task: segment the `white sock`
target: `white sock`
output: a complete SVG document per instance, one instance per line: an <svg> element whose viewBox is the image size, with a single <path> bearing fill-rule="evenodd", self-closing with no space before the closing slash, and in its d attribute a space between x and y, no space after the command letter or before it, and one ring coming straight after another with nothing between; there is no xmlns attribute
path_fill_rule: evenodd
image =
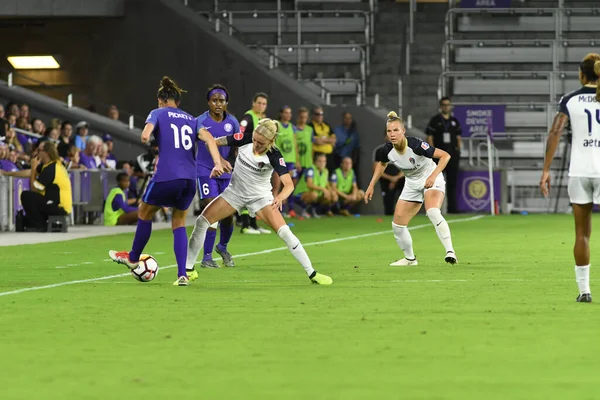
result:
<svg viewBox="0 0 600 400"><path fill-rule="evenodd" d="M286 244L291 253L302 266L309 277L316 271L312 268L312 264L307 254L299 240L290 230L289 226L285 225L278 230L277 234Z"/></svg>
<svg viewBox="0 0 600 400"><path fill-rule="evenodd" d="M206 236L206 233L210 225L208 221L204 216L200 215L195 222L195 226L191 235L189 239L188 246L186 268L188 270L192 270L197 259L203 247Z"/></svg>
<svg viewBox="0 0 600 400"><path fill-rule="evenodd" d="M580 294L591 293L589 281L590 265L583 266L575 266L575 270L576 280Z"/></svg>
<svg viewBox="0 0 600 400"><path fill-rule="evenodd" d="M448 223L442 215L439 208L430 208L426 213L431 222L433 223L437 234L440 241L444 247L447 252L454 252L453 246L452 244L451 235Z"/></svg>
<svg viewBox="0 0 600 400"><path fill-rule="evenodd" d="M412 238L407 226L398 225L392 222L392 226L394 234L395 239L397 243L404 253L405 258L409 260L413 260L416 258L413 249Z"/></svg>

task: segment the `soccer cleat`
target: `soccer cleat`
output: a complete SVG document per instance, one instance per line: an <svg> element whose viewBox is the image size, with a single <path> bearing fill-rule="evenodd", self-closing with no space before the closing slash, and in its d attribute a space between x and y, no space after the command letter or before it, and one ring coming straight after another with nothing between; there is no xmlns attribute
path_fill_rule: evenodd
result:
<svg viewBox="0 0 600 400"><path fill-rule="evenodd" d="M313 217L305 210L303 210L301 215L300 218L309 219Z"/></svg>
<svg viewBox="0 0 600 400"><path fill-rule="evenodd" d="M202 260L201 264L199 265L203 268L220 268L220 267L214 260L210 259L211 260Z"/></svg>
<svg viewBox="0 0 600 400"><path fill-rule="evenodd" d="M122 264L126 266L130 269L134 269L138 267L139 262L133 262L129 260L129 252L125 251L120 251L110 250L108 253L110 258L115 262Z"/></svg>
<svg viewBox="0 0 600 400"><path fill-rule="evenodd" d="M418 264L418 262L416 258L412 260L406 259L408 258L404 258L390 264L390 266L417 266Z"/></svg>
<svg viewBox="0 0 600 400"><path fill-rule="evenodd" d="M190 282L195 280L198 279L199 275L197 271L194 269L190 270L186 270L186 273L188 277L188 281Z"/></svg>
<svg viewBox="0 0 600 400"><path fill-rule="evenodd" d="M592 297L590 293L584 293L586 294L581 294L577 297L576 302L592 303Z"/></svg>
<svg viewBox="0 0 600 400"><path fill-rule="evenodd" d="M251 227L247 227L249 228L242 228L241 231L242 234L258 235L262 233L258 230Z"/></svg>
<svg viewBox="0 0 600 400"><path fill-rule="evenodd" d="M349 217L350 215L351 217L351 213L348 210L344 209L343 208L340 212L341 215Z"/></svg>
<svg viewBox="0 0 600 400"><path fill-rule="evenodd" d="M290 218L296 218L297 216L296 212L294 210L290 210L288 214Z"/></svg>
<svg viewBox="0 0 600 400"><path fill-rule="evenodd" d="M173 284L175 286L189 286L189 281L188 277L184 276L180 276Z"/></svg>
<svg viewBox="0 0 600 400"><path fill-rule="evenodd" d="M221 257L223 261L224 266L227 267L234 267L235 265L232 255L225 249L227 248L221 248L221 246L217 245L215 250Z"/></svg>
<svg viewBox="0 0 600 400"><path fill-rule="evenodd" d="M264 234L270 234L273 233L269 230L261 227L258 227L258 229L259 233Z"/></svg>
<svg viewBox="0 0 600 400"><path fill-rule="evenodd" d="M321 274L315 271L315 272L311 278L310 276L310 279L313 284L326 285L331 285L333 282L332 278L326 275Z"/></svg>
<svg viewBox="0 0 600 400"><path fill-rule="evenodd" d="M449 251L446 253L445 260L446 262L453 265L457 263L458 261L456 255L453 251Z"/></svg>

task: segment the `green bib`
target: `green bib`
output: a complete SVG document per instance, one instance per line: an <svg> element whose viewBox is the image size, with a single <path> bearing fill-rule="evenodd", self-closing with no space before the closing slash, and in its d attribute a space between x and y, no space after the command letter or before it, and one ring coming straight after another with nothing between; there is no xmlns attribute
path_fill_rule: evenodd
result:
<svg viewBox="0 0 600 400"><path fill-rule="evenodd" d="M254 112L252 110L248 110L245 114L246 116L246 114L251 116L253 121L253 125L252 130L256 129L261 118Z"/></svg>
<svg viewBox="0 0 600 400"><path fill-rule="evenodd" d="M294 126L289 122L287 127L284 127L282 123L278 121L278 134L275 143L277 147L280 151L286 163L296 163L296 150L294 140Z"/></svg>
<svg viewBox="0 0 600 400"><path fill-rule="evenodd" d="M313 145L312 141L313 137L313 128L307 125L301 130L296 129L296 138L300 160L299 160L303 169L312 167L313 162Z"/></svg>
<svg viewBox="0 0 600 400"><path fill-rule="evenodd" d="M113 211L112 206L112 202L116 196L122 196L125 202L126 200L124 191L118 187L114 187L109 193L106 200L104 210L104 226L116 226L119 217L125 213L123 209L118 209L117 211Z"/></svg>
<svg viewBox="0 0 600 400"><path fill-rule="evenodd" d="M321 173L315 166L311 166L308 170L304 171L294 190L294 194L298 195L309 191L306 181L306 177L309 170L312 170L314 173L312 178L314 185L322 188L326 188L328 184L329 178L328 170L324 169Z"/></svg>
<svg viewBox="0 0 600 400"><path fill-rule="evenodd" d="M342 192L348 194L352 193L353 188L354 176L354 171L351 169L345 178L341 168L336 168L335 172L337 179L337 188Z"/></svg>

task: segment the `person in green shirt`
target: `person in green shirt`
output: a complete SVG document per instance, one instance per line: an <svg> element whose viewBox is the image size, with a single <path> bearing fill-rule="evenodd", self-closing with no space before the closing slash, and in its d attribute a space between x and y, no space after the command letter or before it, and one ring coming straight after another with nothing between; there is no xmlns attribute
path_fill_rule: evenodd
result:
<svg viewBox="0 0 600 400"><path fill-rule="evenodd" d="M126 172L122 172L117 174L116 180L118 185L110 191L106 199L104 209L104 226L130 225L138 222L138 211L136 207L129 204L126 193L130 185L130 179Z"/></svg>
<svg viewBox="0 0 600 400"><path fill-rule="evenodd" d="M349 157L344 157L341 162L340 167L335 170L330 179L331 188L338 194L340 201L340 214L346 216L350 216L351 214L349 210L363 200L364 196L364 191L360 190L356 182L356 176L353 168L352 159Z"/></svg>
<svg viewBox="0 0 600 400"><path fill-rule="evenodd" d="M329 180L329 173L326 167L327 159L324 154L319 153L315 156L314 165L304 171L295 188L294 194L296 202L301 205L304 209L302 216L306 218L313 217L319 217L316 208L318 208L320 212L329 216L333 216L331 208L338 200L338 196L336 192L332 190Z"/></svg>
<svg viewBox="0 0 600 400"><path fill-rule="evenodd" d="M283 106L280 111L280 115L278 123L278 133L275 144L280 151L283 157L294 184L296 184L298 177L297 173L301 168L299 160L298 148L293 124L291 123L292 111L289 106ZM284 217L295 217L296 215L293 206L293 197L289 197L284 204ZM281 182L278 174L273 174L273 194L277 195L281 188Z"/></svg>
<svg viewBox="0 0 600 400"><path fill-rule="evenodd" d="M314 131L312 127L308 125L309 111L306 107L302 107L298 109L297 116L297 122L295 127L296 141L298 150L300 167L302 168L298 172L299 176L303 170L313 166L313 141Z"/></svg>

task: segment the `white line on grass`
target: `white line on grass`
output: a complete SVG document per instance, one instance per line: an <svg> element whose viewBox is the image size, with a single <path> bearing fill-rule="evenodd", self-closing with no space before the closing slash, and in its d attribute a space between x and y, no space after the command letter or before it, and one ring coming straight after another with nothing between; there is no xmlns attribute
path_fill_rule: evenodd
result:
<svg viewBox="0 0 600 400"><path fill-rule="evenodd" d="M52 284L19 289L5 292L0 292L0 297L45 289L55 288L70 285L100 281L129 276L131 273L121 273L123 274L118 274L95 278L86 279L63 282ZM343 241L368 237L384 234L389 234L392 230L385 230L387 231L382 231L350 236L339 238L302 244L304 247L334 243ZM235 255L234 257L240 258L266 254L279 251L288 250L288 247L278 247L280 248L269 249L261 251ZM473 221L483 218L482 214L476 216L449 220L448 223L453 223ZM430 224L422 224L409 227L409 230L414 230L432 226ZM176 267L176 263L171 265L164 266L160 269L168 269ZM220 258L215 258L215 260L220 260Z"/></svg>

